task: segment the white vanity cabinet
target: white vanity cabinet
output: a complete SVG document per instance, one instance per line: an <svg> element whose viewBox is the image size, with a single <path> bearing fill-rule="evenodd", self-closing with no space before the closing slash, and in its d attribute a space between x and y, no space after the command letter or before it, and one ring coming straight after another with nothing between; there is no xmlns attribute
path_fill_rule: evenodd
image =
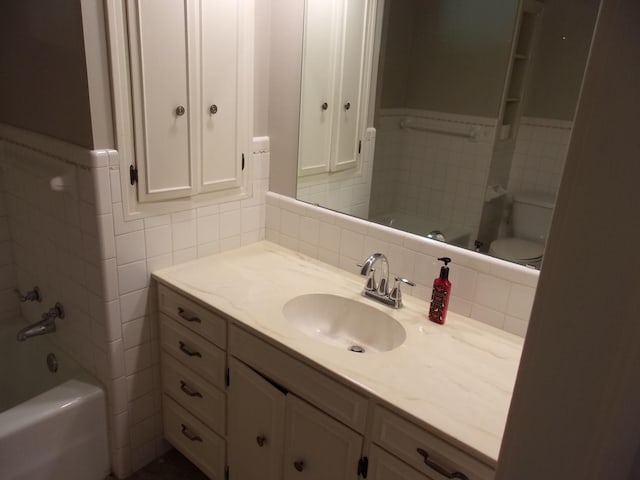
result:
<svg viewBox="0 0 640 480"><path fill-rule="evenodd" d="M195 302L165 285L158 286L162 356L163 410L165 438L211 477L245 480L355 480L362 478L377 480L442 480L450 477L465 480L494 480L494 469L377 398L286 349L238 321L224 318L202 303Z"/></svg>
<svg viewBox="0 0 640 480"><path fill-rule="evenodd" d="M332 172L356 167L358 163L363 121L367 83L366 72L370 62L371 43L369 38L372 27L371 0L306 0L305 9L302 83L299 156L299 175L308 175L325 172Z"/></svg>
<svg viewBox="0 0 640 480"><path fill-rule="evenodd" d="M226 354L227 324L226 320L198 304L163 286L159 286L158 290L163 400L163 418L165 438L212 479L224 479L226 466Z"/></svg>
<svg viewBox="0 0 640 480"><path fill-rule="evenodd" d="M357 425L364 429L366 420L367 399L235 325L231 325L229 345L230 378L229 466L231 478L254 479L281 479L340 480L357 479L364 435L350 427ZM256 451L256 444L260 450L255 467L244 465L246 451ZM237 389L252 396L244 401L233 393ZM350 423L349 427L331 415ZM236 470L243 472L236 478ZM233 426L248 429L240 431ZM263 470L257 468L261 463ZM241 442L236 436L243 437Z"/></svg>
<svg viewBox="0 0 640 480"><path fill-rule="evenodd" d="M235 358L230 356L229 415L229 433L228 438L230 478L237 478L245 480L316 479L355 479L362 448L362 436L327 415L282 387L267 379Z"/></svg>
<svg viewBox="0 0 640 480"><path fill-rule="evenodd" d="M129 121L132 132L131 147L135 162L130 159L121 168L131 168L131 184L137 183L137 202L156 202L214 192L237 193L244 187L245 165L250 153L253 68L253 0L220 0L203 2L195 0L134 0L125 2L109 2L111 33L122 31L120 49L126 49L128 61L123 69L128 70L129 96L132 106Z"/></svg>
<svg viewBox="0 0 640 480"><path fill-rule="evenodd" d="M493 480L495 473L493 469L430 432L401 416L378 404L374 409L372 435L373 447L370 452L371 474L369 478L377 480L410 480L427 479L438 480L448 478L464 480Z"/></svg>

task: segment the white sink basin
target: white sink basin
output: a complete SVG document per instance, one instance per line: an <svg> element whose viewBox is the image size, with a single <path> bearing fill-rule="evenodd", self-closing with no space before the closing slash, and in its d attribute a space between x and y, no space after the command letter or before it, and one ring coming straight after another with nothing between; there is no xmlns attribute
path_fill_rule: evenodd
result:
<svg viewBox="0 0 640 480"><path fill-rule="evenodd" d="M406 333L402 325L390 316L379 310L363 303L339 296L327 294L309 294L297 297L287 302L283 308L283 314L292 325L300 331L327 344L360 353L382 352L391 350L401 345L406 337Z"/></svg>

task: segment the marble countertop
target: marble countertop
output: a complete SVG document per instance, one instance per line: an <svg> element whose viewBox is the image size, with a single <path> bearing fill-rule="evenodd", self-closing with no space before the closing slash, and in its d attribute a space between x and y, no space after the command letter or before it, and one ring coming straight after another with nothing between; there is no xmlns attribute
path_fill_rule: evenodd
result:
<svg viewBox="0 0 640 480"><path fill-rule="evenodd" d="M404 295L404 307L396 310L361 295L365 278L336 268L269 242L263 241L230 251L156 271L152 276L159 282L175 287L191 297L213 307L318 364L380 399L404 411L442 433L443 437L492 466L496 465L524 339L452 312L448 313L446 324L442 326L427 321L428 302L408 295ZM289 299L308 293L330 293L364 302L389 314L404 326L407 336L402 346L387 352L357 354L326 344L295 329L283 315L282 308Z"/></svg>

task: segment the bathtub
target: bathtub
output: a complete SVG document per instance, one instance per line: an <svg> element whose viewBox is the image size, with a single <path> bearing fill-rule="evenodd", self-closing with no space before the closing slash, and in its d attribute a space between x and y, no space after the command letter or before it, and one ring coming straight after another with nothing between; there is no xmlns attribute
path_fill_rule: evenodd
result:
<svg viewBox="0 0 640 480"><path fill-rule="evenodd" d="M103 389L70 358L54 346L47 336L35 337L19 343L15 338L17 331L25 325L24 320L0 320L0 480L103 480L110 472L106 416L106 399ZM56 373L50 372L47 363L47 356L50 352L56 356L58 368Z"/></svg>
<svg viewBox="0 0 640 480"><path fill-rule="evenodd" d="M469 249L470 233L463 228L441 225L431 220L414 215L398 212L386 212L388 213L378 214L370 218L370 221L402 230L411 233L427 237L426 236L430 233L437 230L443 234L446 243Z"/></svg>

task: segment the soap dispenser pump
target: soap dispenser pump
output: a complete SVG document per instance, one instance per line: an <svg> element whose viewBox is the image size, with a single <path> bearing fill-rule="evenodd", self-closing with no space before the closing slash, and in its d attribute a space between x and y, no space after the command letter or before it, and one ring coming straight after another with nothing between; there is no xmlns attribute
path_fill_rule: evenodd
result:
<svg viewBox="0 0 640 480"><path fill-rule="evenodd" d="M439 276L434 280L431 301L431 305L429 311L429 320L439 324L444 324L447 312L448 304L451 291L451 283L448 278L449 274L449 268L447 264L451 262L451 258L447 257L442 257L437 260L444 262L444 266L441 267Z"/></svg>

